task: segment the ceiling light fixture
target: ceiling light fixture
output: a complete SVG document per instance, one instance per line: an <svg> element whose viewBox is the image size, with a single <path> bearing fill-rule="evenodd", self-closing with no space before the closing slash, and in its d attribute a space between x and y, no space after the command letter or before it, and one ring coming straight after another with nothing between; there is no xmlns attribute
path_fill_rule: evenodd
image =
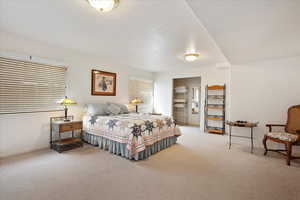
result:
<svg viewBox="0 0 300 200"><path fill-rule="evenodd" d="M198 53L186 53L185 56L185 60L189 62L192 62L198 59L199 55Z"/></svg>
<svg viewBox="0 0 300 200"><path fill-rule="evenodd" d="M108 12L112 10L118 6L119 2L119 0L88 0L88 1L93 8L102 12Z"/></svg>

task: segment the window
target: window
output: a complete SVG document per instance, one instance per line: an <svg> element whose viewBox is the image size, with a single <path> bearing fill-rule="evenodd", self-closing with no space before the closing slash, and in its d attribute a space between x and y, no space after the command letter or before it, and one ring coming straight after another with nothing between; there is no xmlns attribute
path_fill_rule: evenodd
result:
<svg viewBox="0 0 300 200"><path fill-rule="evenodd" d="M143 104L138 105L139 112L144 113L149 113L153 112L153 81L147 80L143 80L132 78L129 81L129 102L133 100L134 98L138 98L142 100L143 102Z"/></svg>
<svg viewBox="0 0 300 200"><path fill-rule="evenodd" d="M48 111L61 110L61 106L56 103L65 96L65 74L66 68L47 65L30 62L11 59L3 58L0 57L0 114L5 114L29 112L37 112Z"/></svg>

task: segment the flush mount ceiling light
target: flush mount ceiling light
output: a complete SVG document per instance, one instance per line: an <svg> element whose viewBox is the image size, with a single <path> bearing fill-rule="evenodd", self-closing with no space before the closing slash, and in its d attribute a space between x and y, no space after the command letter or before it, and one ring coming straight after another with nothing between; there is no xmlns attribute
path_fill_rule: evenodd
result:
<svg viewBox="0 0 300 200"><path fill-rule="evenodd" d="M189 62L192 62L198 59L199 58L199 54L197 53L186 53L185 56L185 60Z"/></svg>
<svg viewBox="0 0 300 200"><path fill-rule="evenodd" d="M112 10L118 6L119 2L119 0L88 0L88 1L92 7L102 12L108 12Z"/></svg>

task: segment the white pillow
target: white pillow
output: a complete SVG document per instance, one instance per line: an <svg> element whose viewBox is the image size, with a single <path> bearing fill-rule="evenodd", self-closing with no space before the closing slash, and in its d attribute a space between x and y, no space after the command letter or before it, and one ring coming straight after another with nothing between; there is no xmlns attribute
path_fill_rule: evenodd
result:
<svg viewBox="0 0 300 200"><path fill-rule="evenodd" d="M107 108L108 114L116 115L120 114L121 110L122 109L118 106L114 104L110 104Z"/></svg>
<svg viewBox="0 0 300 200"><path fill-rule="evenodd" d="M112 104L118 106L120 109L120 113L118 114L128 114L129 112L127 106L123 104L114 103L110 103L112 106Z"/></svg>
<svg viewBox="0 0 300 200"><path fill-rule="evenodd" d="M87 107L87 114L92 116L99 115L106 115L106 109L108 105L105 103L96 103L92 104L88 104Z"/></svg>

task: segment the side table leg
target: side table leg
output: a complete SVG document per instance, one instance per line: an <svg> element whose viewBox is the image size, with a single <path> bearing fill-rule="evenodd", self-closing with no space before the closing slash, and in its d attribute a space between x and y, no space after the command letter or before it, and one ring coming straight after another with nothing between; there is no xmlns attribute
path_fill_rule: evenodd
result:
<svg viewBox="0 0 300 200"><path fill-rule="evenodd" d="M229 126L229 150L231 147L231 136L232 126Z"/></svg>
<svg viewBox="0 0 300 200"><path fill-rule="evenodd" d="M253 142L253 127L251 127L251 153L253 153L253 147L254 149L253 145L254 147Z"/></svg>

